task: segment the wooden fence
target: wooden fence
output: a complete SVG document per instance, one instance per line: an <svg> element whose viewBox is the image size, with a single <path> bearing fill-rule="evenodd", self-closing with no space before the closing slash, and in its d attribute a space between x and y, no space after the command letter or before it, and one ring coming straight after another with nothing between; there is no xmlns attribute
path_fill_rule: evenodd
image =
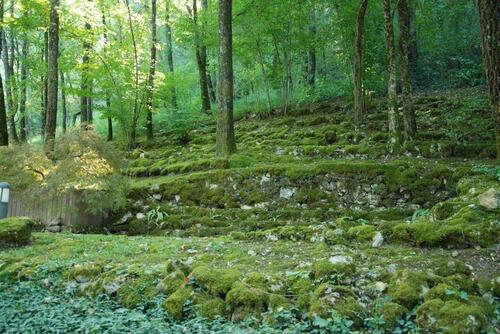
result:
<svg viewBox="0 0 500 334"><path fill-rule="evenodd" d="M43 197L41 196L37 199L33 199L26 196L21 192L11 191L8 213L8 217L17 217L22 216L29 217L46 225L50 222L56 219L60 220L63 226L70 226L76 230L96 230L102 228L108 216L107 214L96 214L89 212L89 206L79 199L83 196L80 192L73 192L60 196Z"/></svg>

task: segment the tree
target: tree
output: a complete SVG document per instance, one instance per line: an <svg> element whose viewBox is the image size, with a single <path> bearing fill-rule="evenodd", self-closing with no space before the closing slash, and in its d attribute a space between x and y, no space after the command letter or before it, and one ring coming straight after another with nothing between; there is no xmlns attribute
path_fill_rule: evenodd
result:
<svg viewBox="0 0 500 334"><path fill-rule="evenodd" d="M29 47L28 45L27 34L24 34L22 44L22 60L20 78L20 96L19 100L20 126L20 142L27 142L27 132L26 115L27 85L28 75L27 66L28 51Z"/></svg>
<svg viewBox="0 0 500 334"><path fill-rule="evenodd" d="M154 81L155 74L156 68L156 55L157 33L156 16L157 18L157 9L156 0L151 0L151 50L149 71L147 92L146 105L147 110L146 131L148 141L154 140L153 127L153 103Z"/></svg>
<svg viewBox="0 0 500 334"><path fill-rule="evenodd" d="M218 59L219 65L219 80L218 84L219 88L218 114L216 144L216 155L219 157L227 157L236 151L236 144L234 132L233 115L233 61L232 38L232 0L219 0L219 55Z"/></svg>
<svg viewBox="0 0 500 334"><path fill-rule="evenodd" d="M199 74L199 78L200 90L202 102L202 112L209 112L211 108L210 98L208 86L207 67L207 49L202 40L201 34L199 32L198 19L197 0L193 0L193 19L195 26L196 31L195 35L196 51L196 57L198 68ZM202 2L206 7L206 2ZM201 25L202 30L205 26Z"/></svg>
<svg viewBox="0 0 500 334"><path fill-rule="evenodd" d="M403 99L403 116L405 135L405 140L411 140L415 139L416 133L416 120L414 108L413 106L412 95L411 72L409 59L410 49L409 45L410 41L410 14L407 0L398 0L397 6L399 15L399 22L400 36L399 41L400 57L401 80Z"/></svg>
<svg viewBox="0 0 500 334"><path fill-rule="evenodd" d="M4 66L5 78L5 84L7 112L9 123L10 132L13 142L19 142L19 140L16 127L15 118L17 111L17 106L14 100L14 91L15 85L14 83L15 79L13 71L14 58L13 45L14 41L13 36L12 26L9 30L9 40L8 42L5 29L1 30L2 45L3 49L2 56L2 61ZM4 1L2 0L0 8L1 12L0 17L1 24L5 24L4 19ZM9 10L12 16L13 14L13 3L10 3Z"/></svg>
<svg viewBox="0 0 500 334"><path fill-rule="evenodd" d="M54 150L56 130L57 120L58 84L58 75L59 39L59 16L58 14L59 0L50 0L50 15L49 38L48 76L48 96L47 113L45 135L45 151L49 153Z"/></svg>
<svg viewBox="0 0 500 334"><path fill-rule="evenodd" d="M64 74L62 71L60 72L61 92L62 114L62 127L63 133L66 133L67 129L67 120L68 116L67 109L67 102L66 95L65 78Z"/></svg>
<svg viewBox="0 0 500 334"><path fill-rule="evenodd" d="M166 49L167 57L168 69L173 79L174 73L173 47L172 38L172 31L170 21L170 5L171 7L170 1L166 1L166 18L165 22L166 34L166 44L167 48ZM176 109L178 108L177 101L177 96L175 84L172 84L170 91L171 95L171 103L173 108Z"/></svg>
<svg viewBox="0 0 500 334"><path fill-rule="evenodd" d="M315 40L317 31L316 26L316 14L313 9L310 16L310 23L309 30L310 34L311 42L308 53L308 84L312 89L315 86L317 61L316 58L316 49L315 45L316 41Z"/></svg>
<svg viewBox="0 0 500 334"><path fill-rule="evenodd" d="M81 126L85 129L89 126L87 125L92 122L91 107L91 103L90 93L91 87L89 75L90 56L91 50L91 45L86 39L83 44L82 70L81 77L80 117ZM85 25L85 29L90 32L91 28L90 23L86 22Z"/></svg>
<svg viewBox="0 0 500 334"><path fill-rule="evenodd" d="M480 29L482 50L488 87L490 101L495 129L497 152L497 159L500 159L500 21L500 7L496 0L477 0L477 5Z"/></svg>
<svg viewBox="0 0 500 334"><path fill-rule="evenodd" d="M395 51L394 42L393 19L391 9L391 0L384 0L384 16L387 51L388 84L388 121L390 149L392 153L398 145L399 130L397 112L396 67Z"/></svg>
<svg viewBox="0 0 500 334"><path fill-rule="evenodd" d="M364 20L368 4L368 0L362 0L360 5L356 22L355 43L355 53L354 76L354 111L355 123L359 126L363 121L365 110L364 98L363 93L363 77L362 54L363 53L362 46L363 40Z"/></svg>

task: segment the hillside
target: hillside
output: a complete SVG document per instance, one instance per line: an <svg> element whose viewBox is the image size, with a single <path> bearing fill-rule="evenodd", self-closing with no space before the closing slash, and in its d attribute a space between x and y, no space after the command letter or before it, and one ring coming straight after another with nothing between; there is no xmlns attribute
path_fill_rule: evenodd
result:
<svg viewBox="0 0 500 334"><path fill-rule="evenodd" d="M372 99L363 128L355 129L351 116L352 105L344 100L319 102L294 109L285 114L275 109L271 115L248 113L236 122L238 153L228 158L215 158L215 123L197 127L181 138L176 133L164 132L155 143L127 153L128 166L121 172L131 178L126 207L115 213L102 234L34 233L30 245L0 252L0 315L10 323L20 324L29 312L17 316L12 310L13 303L25 311L40 296L49 300L43 308L57 320L59 313L78 320L79 310L59 305L95 303L94 318L95 332L128 330L103 319L108 317L136 332L158 332L203 329L217 332L252 331L272 332L411 333L494 333L500 322L498 252L500 212L500 170L495 157L494 131L488 127L489 110L485 92L478 88L416 95L418 137L392 155L387 144L385 99ZM60 320L76 332L81 325L76 321ZM9 332L0 320L0 331ZM19 295L32 295L19 302Z"/></svg>

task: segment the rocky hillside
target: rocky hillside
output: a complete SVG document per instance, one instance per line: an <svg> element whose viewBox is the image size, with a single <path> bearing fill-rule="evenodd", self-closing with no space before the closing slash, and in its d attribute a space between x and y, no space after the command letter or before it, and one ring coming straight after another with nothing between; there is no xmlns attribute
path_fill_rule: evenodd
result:
<svg viewBox="0 0 500 334"><path fill-rule="evenodd" d="M376 101L370 108L366 127L356 130L350 120L350 105L343 101L325 102L299 108L285 115L276 110L273 115L248 115L237 122L236 129L239 153L228 159L214 159L214 124L208 124L182 136L166 132L158 145L131 152L129 167L122 172L132 177L127 209L115 214L106 230L112 235L34 234L31 247L0 252L0 277L6 281L26 280L73 290L82 295L110 295L126 308L151 308L158 299L163 310L177 321L201 316L211 320L219 316L237 323L253 317L252 330L265 326L283 330L302 324L305 331L328 332L337 328L338 332L393 333L493 333L499 322L499 295L498 244L500 228L500 169L496 161L493 131L485 127L489 113L483 93L478 89L417 96L416 103L419 129L417 140L402 147L398 155L390 154L387 143L384 100Z"/></svg>

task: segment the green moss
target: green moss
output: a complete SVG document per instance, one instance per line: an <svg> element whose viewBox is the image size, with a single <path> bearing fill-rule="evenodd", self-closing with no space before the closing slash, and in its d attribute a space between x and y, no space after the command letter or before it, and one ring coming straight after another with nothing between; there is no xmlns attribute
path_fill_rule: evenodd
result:
<svg viewBox="0 0 500 334"><path fill-rule="evenodd" d="M227 295L226 302L230 305L233 312L232 320L241 321L251 314L261 314L267 307L269 299L269 294L261 288L255 288L244 283L240 282L235 282L232 288Z"/></svg>
<svg viewBox="0 0 500 334"><path fill-rule="evenodd" d="M213 295L223 297L230 291L233 284L241 278L241 274L239 271L232 269L216 269L206 266L196 267L193 271L193 275L198 283L206 287Z"/></svg>
<svg viewBox="0 0 500 334"><path fill-rule="evenodd" d="M433 332L441 332L445 334L453 334L457 333L472 334L479 334L486 324L486 319L480 307L455 300L445 301L438 299L432 299L424 303L417 309L416 322L422 329Z"/></svg>
<svg viewBox="0 0 500 334"><path fill-rule="evenodd" d="M349 238L359 241L368 241L372 240L376 232L375 226L371 225L360 225L358 226L352 227L348 230L347 234Z"/></svg>
<svg viewBox="0 0 500 334"><path fill-rule="evenodd" d="M117 291L117 297L119 302L124 306L128 308L133 308L137 307L140 303L149 301L155 297L157 290L154 283L156 278L151 275L147 275L134 279L128 279L125 283L121 284Z"/></svg>
<svg viewBox="0 0 500 334"><path fill-rule="evenodd" d="M461 202L449 201L445 201L447 202L442 202L438 203L432 208L431 212L435 220L443 220L450 217L451 216L455 213L461 208L466 205L465 203Z"/></svg>
<svg viewBox="0 0 500 334"><path fill-rule="evenodd" d="M459 291L453 287L449 285L444 283L441 283L436 286L432 288L428 291L424 297L424 301L428 301L434 299L440 299L445 301L447 300L458 299L459 297Z"/></svg>
<svg viewBox="0 0 500 334"><path fill-rule="evenodd" d="M332 285L328 283L323 283L315 290L311 298L309 313L311 316L316 315L325 318L329 318L333 309L341 315L349 318L355 322L355 328L362 324L364 310L363 309L356 300L351 290L347 286Z"/></svg>
<svg viewBox="0 0 500 334"><path fill-rule="evenodd" d="M471 275L471 269L464 263L458 260L440 260L436 265L436 274L440 276L449 276L457 274L463 274L467 276Z"/></svg>
<svg viewBox="0 0 500 334"><path fill-rule="evenodd" d="M392 302L383 303L377 311L377 314L383 318L384 322L383 327L389 331L395 328L398 323L398 320L403 318L406 313L409 312L407 308L399 304Z"/></svg>
<svg viewBox="0 0 500 334"><path fill-rule="evenodd" d="M321 260L316 262L313 266L314 277L317 279L327 278L333 275L342 275L346 277L349 277L353 275L355 271L355 266L351 263L332 263L327 260Z"/></svg>
<svg viewBox="0 0 500 334"><path fill-rule="evenodd" d="M21 246L25 245L29 243L31 239L31 233L34 225L33 221L27 218L8 218L0 220L0 249L5 247L14 246Z"/></svg>
<svg viewBox="0 0 500 334"><path fill-rule="evenodd" d="M388 287L388 294L393 301L410 309L417 305L421 298L424 292L428 287L427 276L423 273L408 271L405 270L396 272Z"/></svg>
<svg viewBox="0 0 500 334"><path fill-rule="evenodd" d="M185 314L184 311L184 306L193 296L193 289L187 285L186 287L182 287L177 290L170 296L165 300L164 305L165 310L173 317L178 320L182 320Z"/></svg>
<svg viewBox="0 0 500 334"><path fill-rule="evenodd" d="M282 295L274 294L270 294L269 299L269 306L271 310L278 310L287 309L291 307L292 305L289 299Z"/></svg>
<svg viewBox="0 0 500 334"><path fill-rule="evenodd" d="M182 271L176 270L175 270L166 275L166 276L158 285L158 290L169 295L176 291L178 289L184 284L185 280L185 275Z"/></svg>
<svg viewBox="0 0 500 334"><path fill-rule="evenodd" d="M200 315L208 319L212 320L218 317L224 317L228 315L229 310L228 306L224 300L220 298L213 298L204 302L199 305L199 309Z"/></svg>
<svg viewBox="0 0 500 334"><path fill-rule="evenodd" d="M66 276L68 280L75 280L81 282L87 282L95 278L103 272L103 266L101 263L89 262L91 263L79 264L75 265L74 267L67 272Z"/></svg>
<svg viewBox="0 0 500 334"><path fill-rule="evenodd" d="M309 308L310 301L312 294L314 290L314 282L307 278L300 278L291 285L290 289L295 297L295 303L299 309L305 310Z"/></svg>

